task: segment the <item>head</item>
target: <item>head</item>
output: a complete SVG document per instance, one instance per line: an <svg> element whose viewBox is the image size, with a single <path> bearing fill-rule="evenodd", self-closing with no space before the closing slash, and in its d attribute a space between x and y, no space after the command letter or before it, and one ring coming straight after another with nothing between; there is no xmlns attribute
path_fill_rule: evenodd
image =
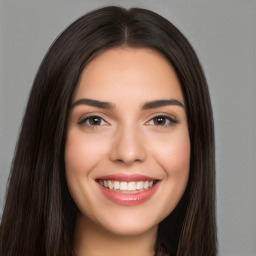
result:
<svg viewBox="0 0 256 256"><path fill-rule="evenodd" d="M23 210L20 219L24 218L19 224L12 224L9 220L9 225L20 225L14 228L21 230L27 229L28 234L32 234L36 237L34 245L30 251L36 251L36 246L42 248L46 255L59 252L70 251L77 206L70 195L65 174L65 155L67 142L68 124L72 104L82 78L83 71L98 58L111 51L123 49L145 50L155 54L169 64L179 83L186 117L189 141L189 173L185 188L178 203L173 208L170 214L159 224L156 248L163 244L172 253L179 255L214 255L216 239L214 208L214 139L212 113L206 80L199 62L190 44L177 28L164 18L148 10L136 9L127 10L116 7L107 7L92 12L82 17L69 26L57 39L53 44L46 55L39 69L32 88L13 164L6 206L3 216L3 220L8 220L8 213L17 214L18 207L14 209L10 204L13 199ZM24 220L27 213L33 221L27 225ZM24 237L23 244L29 248L28 238ZM213 242L202 242L205 237ZM67 247L63 246L63 240L67 240ZM32 231L35 226L41 228L36 231ZM2 225L2 231L8 227ZM42 241L37 241L41 235Z"/></svg>

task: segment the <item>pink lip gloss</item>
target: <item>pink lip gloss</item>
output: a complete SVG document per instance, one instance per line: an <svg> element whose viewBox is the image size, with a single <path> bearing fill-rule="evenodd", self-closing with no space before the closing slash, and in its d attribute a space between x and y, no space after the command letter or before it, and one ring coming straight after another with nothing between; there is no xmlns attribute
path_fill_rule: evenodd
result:
<svg viewBox="0 0 256 256"><path fill-rule="evenodd" d="M149 188L136 191L130 191L112 190L103 186L99 183L98 184L99 187L101 191L104 195L106 197L113 202L120 205L129 206L134 206L142 203L152 197L157 190L159 186L160 182L157 182L156 184ZM110 175L102 177L100 177L95 180L110 180L115 181L113 180L129 182L132 181L151 181L156 180L156 179L142 175L136 174L124 174L120 174Z"/></svg>

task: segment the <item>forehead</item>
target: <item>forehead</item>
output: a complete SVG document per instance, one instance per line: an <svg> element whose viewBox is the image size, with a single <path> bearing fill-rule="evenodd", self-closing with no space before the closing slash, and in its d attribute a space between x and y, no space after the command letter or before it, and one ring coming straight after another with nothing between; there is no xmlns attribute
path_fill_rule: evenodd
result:
<svg viewBox="0 0 256 256"><path fill-rule="evenodd" d="M83 70L74 95L74 100L84 97L91 98L89 97L105 100L108 98L126 98L133 95L133 100L137 98L149 98L151 99L160 97L162 98L171 97L182 101L183 99L181 88L176 74L173 68L166 58L156 51L146 48L134 48L125 47L121 48L110 49L95 57Z"/></svg>

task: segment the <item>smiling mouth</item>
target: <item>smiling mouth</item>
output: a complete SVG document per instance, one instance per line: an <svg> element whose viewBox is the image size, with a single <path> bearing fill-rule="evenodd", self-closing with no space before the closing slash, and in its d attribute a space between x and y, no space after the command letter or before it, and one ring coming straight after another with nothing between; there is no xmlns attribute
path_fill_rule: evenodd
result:
<svg viewBox="0 0 256 256"><path fill-rule="evenodd" d="M103 177L99 177L95 180L104 196L113 202L119 205L126 206L134 206L139 205L145 202L151 198L156 192L161 184L161 180L139 174L119 173L118 174L108 175Z"/></svg>
<svg viewBox="0 0 256 256"><path fill-rule="evenodd" d="M158 181L159 180L152 180L134 181L130 181L128 182L124 181L100 179L96 181L102 186L112 191L117 192L124 194L132 194L139 193L143 191L147 190L153 187Z"/></svg>

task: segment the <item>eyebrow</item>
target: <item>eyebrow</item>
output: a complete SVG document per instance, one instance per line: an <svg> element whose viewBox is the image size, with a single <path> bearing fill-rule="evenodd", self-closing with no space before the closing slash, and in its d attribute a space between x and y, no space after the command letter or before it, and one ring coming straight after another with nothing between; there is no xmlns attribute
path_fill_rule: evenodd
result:
<svg viewBox="0 0 256 256"><path fill-rule="evenodd" d="M142 108L143 110L148 109L156 108L170 105L182 106L180 107L184 108L184 104L179 101L175 99L166 99L162 100L157 100L148 102L144 104Z"/></svg>
<svg viewBox="0 0 256 256"><path fill-rule="evenodd" d="M104 102L96 100L88 99L81 99L76 101L71 105L71 109L72 108L79 105L87 105L100 108L107 109L113 109L115 107L114 104L108 102Z"/></svg>
<svg viewBox="0 0 256 256"><path fill-rule="evenodd" d="M184 108L184 104L179 101L175 99L165 99L161 100L157 100L148 102L144 103L142 107L143 110L156 108L165 106L172 105L180 106L183 108ZM79 105L87 105L104 109L114 109L115 107L115 105L111 103L107 102L100 101L91 99L79 99L72 104L71 107L72 108Z"/></svg>

